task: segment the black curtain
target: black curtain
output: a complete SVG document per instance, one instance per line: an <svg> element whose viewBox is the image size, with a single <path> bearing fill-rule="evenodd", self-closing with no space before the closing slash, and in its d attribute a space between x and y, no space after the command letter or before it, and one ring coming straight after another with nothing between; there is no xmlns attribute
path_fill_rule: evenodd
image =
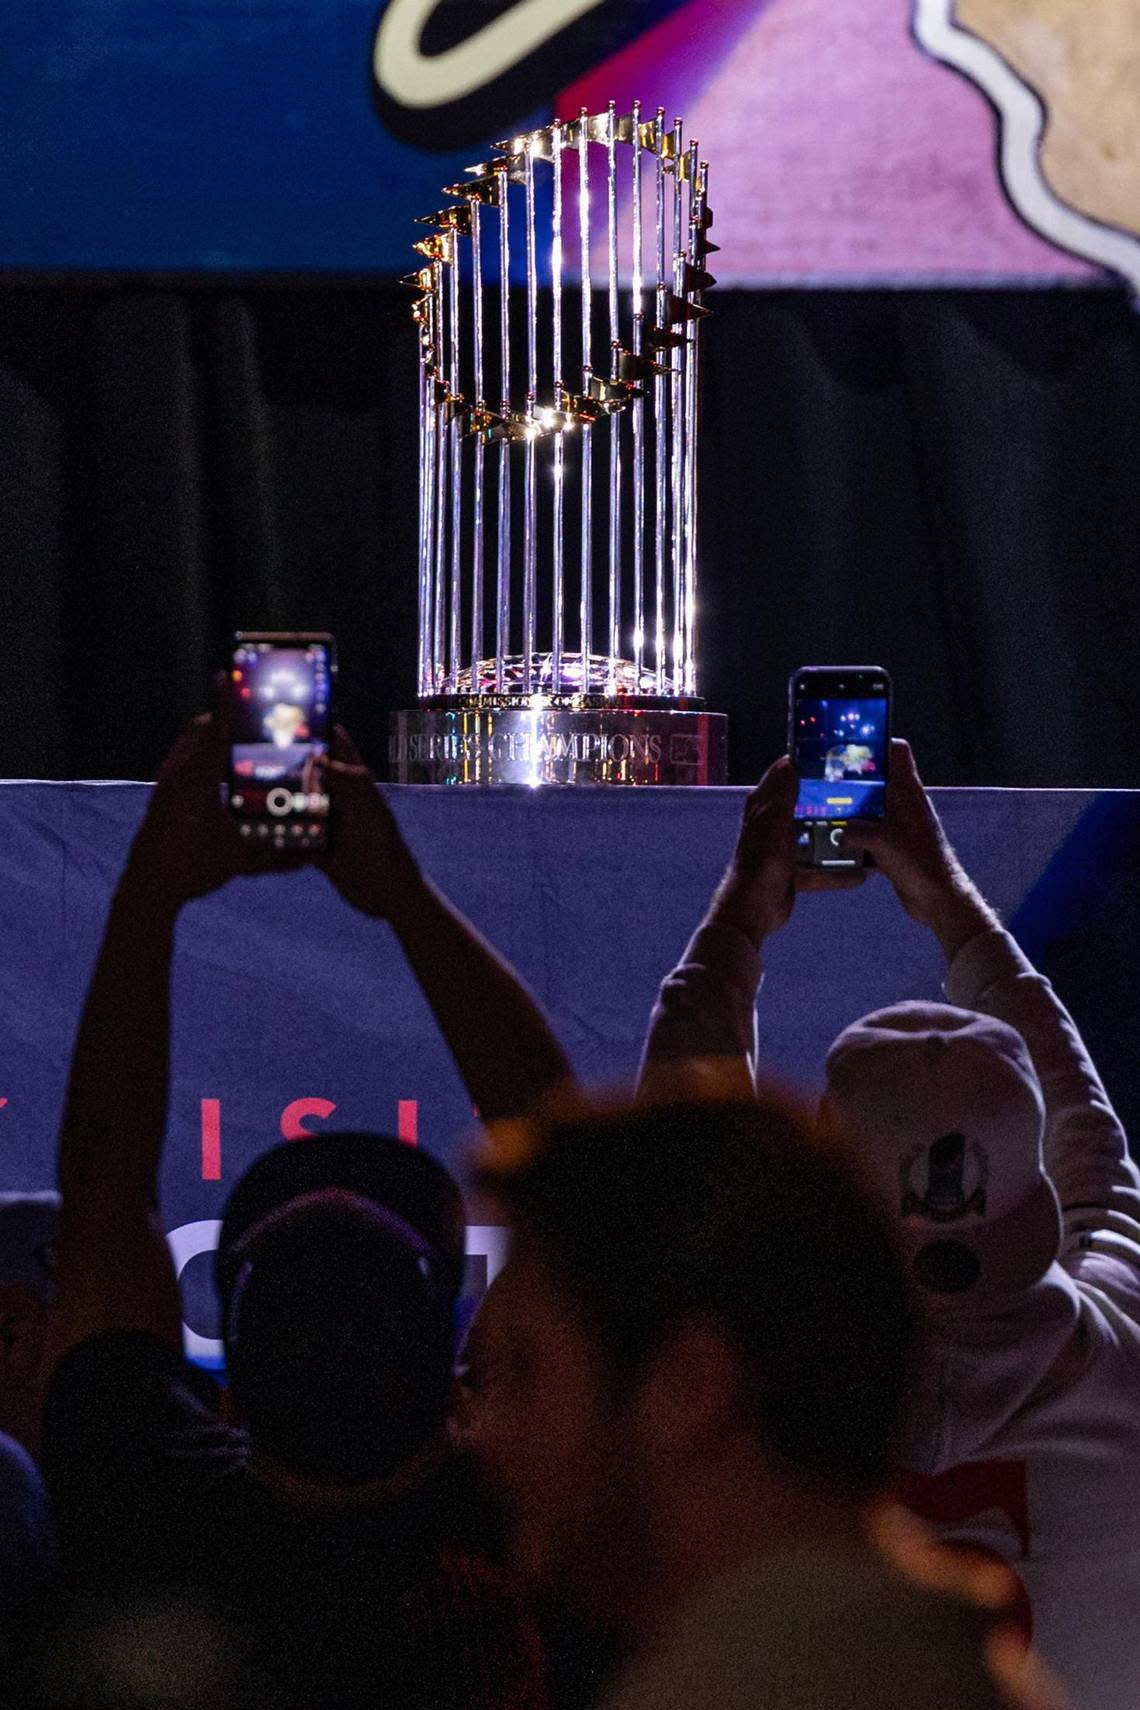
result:
<svg viewBox="0 0 1140 1710"><path fill-rule="evenodd" d="M1140 611L1136 529L1140 516L1140 326L1122 291L1080 291L715 292L703 363L700 655L706 699L729 714L733 780L748 781L783 744L786 676L799 663L882 663L896 679L896 726L913 738L932 783L1128 787L1140 781L1132 743ZM52 284L0 290L0 567L5 638L0 775L57 777L150 777L181 723L201 705L232 628L330 628L339 637L341 711L370 759L383 768L388 711L414 702L416 352L406 293L393 286L130 286Z"/></svg>

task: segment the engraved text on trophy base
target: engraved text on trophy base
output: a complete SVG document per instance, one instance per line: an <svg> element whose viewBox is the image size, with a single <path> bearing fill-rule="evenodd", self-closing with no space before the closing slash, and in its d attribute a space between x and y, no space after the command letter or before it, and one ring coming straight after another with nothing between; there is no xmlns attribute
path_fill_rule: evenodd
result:
<svg viewBox="0 0 1140 1710"><path fill-rule="evenodd" d="M726 721L724 715L666 709L597 708L576 710L461 706L421 709L393 715L390 742L391 777L401 783L678 785L724 783L726 762Z"/></svg>

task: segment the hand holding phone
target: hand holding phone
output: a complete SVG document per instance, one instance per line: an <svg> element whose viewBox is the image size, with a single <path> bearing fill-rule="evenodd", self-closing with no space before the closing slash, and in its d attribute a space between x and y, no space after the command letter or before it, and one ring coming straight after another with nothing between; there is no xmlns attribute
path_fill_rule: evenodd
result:
<svg viewBox="0 0 1140 1710"><path fill-rule="evenodd" d="M365 914L393 921L412 896L421 878L419 866L408 848L387 799L344 728L336 726L326 778L337 830L332 849L318 857L317 863L348 903Z"/></svg>
<svg viewBox="0 0 1140 1710"><path fill-rule="evenodd" d="M215 681L214 710L193 720L172 746L161 767L147 811L132 845L123 882L137 894L140 890L157 903L179 908L186 902L216 890L235 877L269 871L270 861L257 845L240 837L233 817L223 804L222 793L230 756L230 681L222 672ZM272 857L274 871L300 864L300 856Z"/></svg>
<svg viewBox="0 0 1140 1710"><path fill-rule="evenodd" d="M884 821L868 820L852 828L849 841L853 850L867 851L893 888L903 908L912 919L935 932L949 960L971 937L1001 924L962 867L948 839L935 808L921 780L909 744L896 737L892 741L892 780L889 809Z"/></svg>
<svg viewBox="0 0 1140 1710"><path fill-rule="evenodd" d="M891 732L891 688L889 676L880 666L803 667L792 675L789 686L789 750L800 782L795 809L797 863L802 867L841 872L863 867L864 854L842 849L842 833L848 820L877 820L885 815Z"/></svg>
<svg viewBox="0 0 1140 1710"><path fill-rule="evenodd" d="M775 761L747 797L736 848L716 895L717 918L728 921L758 945L786 923L795 903L795 868L793 810L797 782L788 756Z"/></svg>
<svg viewBox="0 0 1140 1710"><path fill-rule="evenodd" d="M230 713L229 806L240 836L264 854L312 854L328 848L329 802L322 769L328 754L332 724L332 690L336 667L334 640L328 633L237 633L230 662Z"/></svg>

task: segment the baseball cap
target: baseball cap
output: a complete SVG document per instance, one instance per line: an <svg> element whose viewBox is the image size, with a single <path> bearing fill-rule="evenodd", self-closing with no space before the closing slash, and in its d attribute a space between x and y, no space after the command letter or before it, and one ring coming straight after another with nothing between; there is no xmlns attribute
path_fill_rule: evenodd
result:
<svg viewBox="0 0 1140 1710"><path fill-rule="evenodd" d="M229 1386L238 1414L260 1452L295 1475L346 1486L385 1477L413 1456L440 1429L445 1415L454 1353L453 1300L441 1282L434 1248L406 1221L373 1198L335 1186L293 1196L257 1220L230 1249L239 1265L226 1300L225 1340Z"/></svg>
<svg viewBox="0 0 1140 1710"><path fill-rule="evenodd" d="M336 1190L376 1204L426 1242L435 1283L443 1297L454 1302L462 1287L465 1264L465 1221L462 1195L446 1169L428 1154L387 1135L361 1131L336 1131L278 1144L260 1156L237 1182L225 1206L215 1262L215 1274L222 1305L228 1302L243 1261L243 1250L248 1238L275 1213L293 1202Z"/></svg>
<svg viewBox="0 0 1140 1710"><path fill-rule="evenodd" d="M55 1296L55 1250L59 1229L60 1194L47 1190L35 1192L0 1192L0 1283L22 1282L42 1301L49 1304Z"/></svg>
<svg viewBox="0 0 1140 1710"><path fill-rule="evenodd" d="M939 1296L1011 1292L1038 1282L1058 1255L1061 1237L1060 1208L1043 1162L1044 1105L1040 1085L1024 1041L1014 1029L995 1018L941 1004L906 1002L872 1013L842 1032L828 1053L825 1105L857 1142L864 1161L887 1196L912 1277L926 1293Z"/></svg>

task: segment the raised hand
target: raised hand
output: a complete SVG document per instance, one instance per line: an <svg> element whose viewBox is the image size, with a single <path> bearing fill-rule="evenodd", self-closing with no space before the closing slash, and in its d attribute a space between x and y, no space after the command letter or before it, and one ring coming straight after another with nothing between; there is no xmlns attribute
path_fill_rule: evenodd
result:
<svg viewBox="0 0 1140 1710"><path fill-rule="evenodd" d="M864 882L863 870L841 873L813 871L797 866L794 810L799 783L791 759L786 755L772 763L748 798L736 849L714 901L715 915L736 925L757 943L783 926L791 915L797 890L850 889Z"/></svg>
<svg viewBox="0 0 1140 1710"><path fill-rule="evenodd" d="M336 727L331 758L325 763L325 778L331 806L330 847L316 861L345 899L361 912L390 920L420 878L418 866L406 845L395 818L374 777L343 727Z"/></svg>
<svg viewBox="0 0 1140 1710"><path fill-rule="evenodd" d="M223 676L216 681L214 710L195 719L177 739L162 765L148 809L131 849L123 882L134 891L143 891L175 906L216 890L235 876L293 869L302 863L298 858L263 853L239 836L234 820L221 800L221 788L227 772L231 722L228 684Z"/></svg>
<svg viewBox="0 0 1140 1710"><path fill-rule="evenodd" d="M573 1070L537 1002L516 973L429 881L405 843L394 814L346 732L338 726L325 774L332 812L329 850L317 861L347 902L362 912L388 921L434 1014L474 1104L484 1121L517 1116L528 1111L553 1088L573 1082Z"/></svg>
<svg viewBox="0 0 1140 1710"><path fill-rule="evenodd" d="M882 821L851 821L841 845L845 851L868 853L891 883L905 911L916 921L936 932L950 954L973 933L997 922L954 853L932 802L920 779L909 743L896 737L891 744L886 814Z"/></svg>

